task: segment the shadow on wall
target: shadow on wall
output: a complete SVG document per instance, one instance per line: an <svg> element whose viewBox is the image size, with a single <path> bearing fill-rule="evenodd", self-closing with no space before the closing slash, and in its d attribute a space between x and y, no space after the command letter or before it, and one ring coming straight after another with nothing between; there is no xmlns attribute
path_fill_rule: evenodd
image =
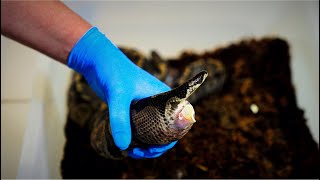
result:
<svg viewBox="0 0 320 180"><path fill-rule="evenodd" d="M24 142L22 152L17 178L61 178L60 171L60 163L62 158L64 143L65 145L64 129L66 118L66 89L69 82L69 78L70 70L58 63L54 62L50 62L49 65L48 72L42 73L38 73L35 77L33 88L33 93L34 95L31 104L31 111L28 119L28 123L24 138ZM43 60L47 62L51 60Z"/></svg>

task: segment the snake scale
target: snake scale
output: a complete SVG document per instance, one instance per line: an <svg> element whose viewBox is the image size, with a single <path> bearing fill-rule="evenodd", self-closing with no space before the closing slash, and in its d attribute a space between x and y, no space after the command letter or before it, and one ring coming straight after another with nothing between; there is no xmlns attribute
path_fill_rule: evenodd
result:
<svg viewBox="0 0 320 180"><path fill-rule="evenodd" d="M136 50L127 48L120 48L125 55L136 64L167 84L174 88L170 91L152 96L135 102L131 106L131 113L132 141L129 148L138 147L143 147L149 145L157 145L166 144L182 138L190 129L195 121L193 108L189 101L192 103L205 96L221 88L226 77L224 67L220 62L210 58L206 61L191 63L181 75L173 68L168 68L168 64L154 51L151 55L151 60L146 58ZM106 158L117 159L121 159L127 156L127 151L120 151L115 145L112 138L110 125L108 117L108 107L91 89L82 75L74 72L71 85L68 96L68 101L69 115L71 120L90 131L90 137L91 145L97 153ZM207 77L206 83L202 84ZM201 84L201 88L196 90Z"/></svg>

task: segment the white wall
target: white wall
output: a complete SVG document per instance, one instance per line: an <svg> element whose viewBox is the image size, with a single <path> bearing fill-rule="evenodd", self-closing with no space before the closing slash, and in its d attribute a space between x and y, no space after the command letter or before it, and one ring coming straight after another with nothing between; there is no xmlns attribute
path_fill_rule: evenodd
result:
<svg viewBox="0 0 320 180"><path fill-rule="evenodd" d="M63 153L63 147L65 142L63 129L66 117L66 94L71 70L43 55L33 50L2 36L1 37L1 173L1 178L59 178L60 161Z"/></svg>
<svg viewBox="0 0 320 180"><path fill-rule="evenodd" d="M201 51L236 41L243 37L253 36L258 37L266 35L278 35L288 40L292 58L293 82L295 86L299 107L304 109L308 124L315 139L319 142L319 27L319 1L293 2L288 1L278 2L259 2L255 1L243 2L218 1L190 2L162 2L158 1L144 2L131 2L99 1L95 2L83 1L65 1L67 5L93 24L99 27L111 39L117 44L135 47L147 53L152 49L156 49L165 57L175 56L183 49L192 49ZM65 140L63 130L66 117L66 93L69 81L70 70L57 62L52 61L47 57L8 39L1 35L1 155L1 178L60 178L59 172L61 159Z"/></svg>

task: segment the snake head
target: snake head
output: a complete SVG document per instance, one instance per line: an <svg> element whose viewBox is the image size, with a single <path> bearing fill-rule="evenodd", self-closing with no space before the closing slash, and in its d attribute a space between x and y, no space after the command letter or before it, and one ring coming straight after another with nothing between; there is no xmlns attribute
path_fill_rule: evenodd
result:
<svg viewBox="0 0 320 180"><path fill-rule="evenodd" d="M195 122L195 113L193 107L187 100L205 80L208 74L206 71L202 71L178 87L166 92L155 95L141 100L132 106L131 117L133 136L136 142L140 142L140 144L153 144L155 145L166 144L182 138L190 129Z"/></svg>
<svg viewBox="0 0 320 180"><path fill-rule="evenodd" d="M205 71L201 71L201 72L178 87L172 90L165 93L168 98L165 108L165 117L167 117L167 121L180 131L182 130L188 129L188 131L191 127L196 121L194 115L195 117L195 112L192 105L187 101L187 98L191 96L200 86L205 80L208 75L209 74Z"/></svg>

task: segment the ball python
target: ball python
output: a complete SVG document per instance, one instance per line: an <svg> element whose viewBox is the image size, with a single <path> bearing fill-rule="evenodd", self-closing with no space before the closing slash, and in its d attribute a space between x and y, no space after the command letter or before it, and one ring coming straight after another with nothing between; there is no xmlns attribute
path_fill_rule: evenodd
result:
<svg viewBox="0 0 320 180"><path fill-rule="evenodd" d="M130 108L131 117L132 141L128 149L124 151L120 151L115 145L112 138L110 125L108 117L108 106L93 92L83 76L75 72L72 77L72 82L68 94L68 101L69 115L72 120L90 132L90 141L93 148L98 154L106 158L115 159L122 159L127 156L127 152L134 147L144 147L150 145L160 145L169 143L173 141L181 139L191 128L195 120L195 113L191 103L199 99L204 97L208 94L221 88L226 77L224 68L222 64L212 58L202 62L191 62L182 74L177 74L175 69L170 67L155 51L151 55L151 59L147 59L136 50L127 48L120 48L125 55L136 64L167 84L174 88L170 91L166 92L142 99L132 104ZM202 85L207 76L209 81ZM199 85L203 86L198 89Z"/></svg>

